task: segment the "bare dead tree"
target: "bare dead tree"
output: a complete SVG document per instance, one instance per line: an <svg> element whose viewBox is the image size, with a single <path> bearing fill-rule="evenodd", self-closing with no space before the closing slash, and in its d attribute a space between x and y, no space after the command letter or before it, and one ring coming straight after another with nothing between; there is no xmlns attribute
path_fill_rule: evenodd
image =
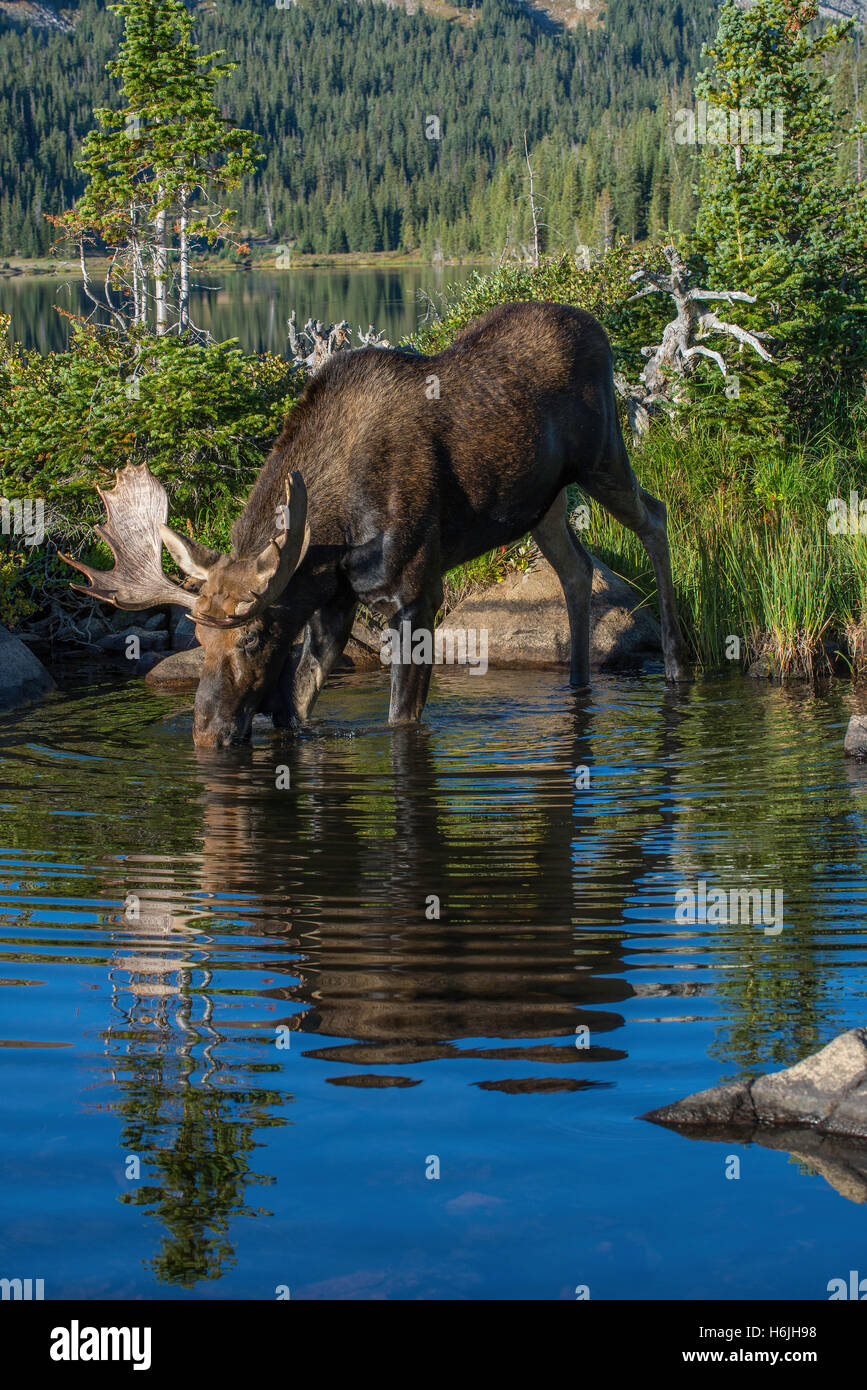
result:
<svg viewBox="0 0 867 1390"><path fill-rule="evenodd" d="M338 352L352 350L352 333L346 321L326 327L318 320L309 319L302 329L298 329L295 309L287 322L291 360L296 367L310 375L314 375ZM359 326L357 334L358 342L357 347L371 346L385 348L392 346L382 332L376 332L372 324L365 333Z"/></svg>
<svg viewBox="0 0 867 1390"><path fill-rule="evenodd" d="M765 361L773 360L761 340L770 337L767 333L747 330L736 324L720 319L716 313L700 306L712 301L755 303L757 297L741 291L715 291L690 284L690 273L677 248L670 246L663 249L670 268L669 274L645 268L636 271L630 278L633 283L646 282L630 299L634 300L656 293L666 294L674 300L677 313L664 327L660 343L642 348L642 355L648 359L637 385L631 386L620 373L615 378L615 386L625 399L634 440L639 439L648 429L651 416L663 408L670 411L683 394L683 387L695 368L697 358L703 356L712 360L725 378L729 369L721 352L704 345L700 340L712 334L726 335L751 348Z"/></svg>
<svg viewBox="0 0 867 1390"><path fill-rule="evenodd" d="M540 261L539 228L534 191L534 175L528 149L527 134L525 129L524 134L525 157L529 173L529 198L532 216L533 228L533 262L534 268L538 268Z"/></svg>

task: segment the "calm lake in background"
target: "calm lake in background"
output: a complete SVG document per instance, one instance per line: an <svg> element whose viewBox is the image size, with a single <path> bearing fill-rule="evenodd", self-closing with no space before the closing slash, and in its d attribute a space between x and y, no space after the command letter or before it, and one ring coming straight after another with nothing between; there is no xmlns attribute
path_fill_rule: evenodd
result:
<svg viewBox="0 0 867 1390"><path fill-rule="evenodd" d="M443 288L463 283L479 266L415 267L387 269L319 268L282 271L194 270L191 315L198 328L209 330L217 342L236 337L243 351L287 354L286 322L294 309L301 327L310 316L327 324L347 319L353 334L372 325L394 344L417 329L422 319L433 311L426 295L441 312ZM66 350L70 324L54 306L76 315L88 315L93 307L84 292L80 275L0 277L0 313L12 314L12 336L24 346L45 352Z"/></svg>
<svg viewBox="0 0 867 1390"><path fill-rule="evenodd" d="M801 1160L751 1144L694 1141L635 1118L651 1108L727 1078L790 1064L864 1018L867 776L842 758L842 736L855 697L843 682L824 695L734 678L667 690L660 675L596 678L591 699L576 697L558 672L437 672L421 729L388 730L386 673L341 673L328 685L309 730L288 740L257 724L252 747L209 755L193 749L188 695L162 696L82 667L44 707L0 719L0 937L3 1276L45 1278L45 1298L274 1298L281 1285L295 1298L570 1299L586 1284L593 1298L827 1298L828 1280L865 1267L867 1207L849 1202ZM782 887L785 925L777 936L751 925L676 925L674 893L703 879L711 887ZM741 1159L740 1180L726 1179L729 1154ZM589 768L589 786L575 789L575 768Z"/></svg>

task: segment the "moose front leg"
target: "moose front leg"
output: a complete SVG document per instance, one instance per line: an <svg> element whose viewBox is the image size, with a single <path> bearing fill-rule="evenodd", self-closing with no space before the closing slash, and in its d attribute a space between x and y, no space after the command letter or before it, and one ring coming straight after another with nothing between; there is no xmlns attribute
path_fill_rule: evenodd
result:
<svg viewBox="0 0 867 1390"><path fill-rule="evenodd" d="M358 604L354 595L349 590L313 614L307 626L302 652L293 672L291 698L294 722L302 722L307 719L314 703L330 672L343 652L350 634Z"/></svg>
<svg viewBox="0 0 867 1390"><path fill-rule="evenodd" d="M431 593L400 607L392 619L392 628L397 634L398 640L391 664L391 690L389 714L389 724L413 723L420 720L428 694L433 665L435 617L442 601L442 585L438 582L438 593Z"/></svg>
<svg viewBox="0 0 867 1390"><path fill-rule="evenodd" d="M339 594L312 613L286 665L278 688L263 708L277 728L295 728L306 721L320 691L344 649L350 634L358 602L351 590L342 590Z"/></svg>

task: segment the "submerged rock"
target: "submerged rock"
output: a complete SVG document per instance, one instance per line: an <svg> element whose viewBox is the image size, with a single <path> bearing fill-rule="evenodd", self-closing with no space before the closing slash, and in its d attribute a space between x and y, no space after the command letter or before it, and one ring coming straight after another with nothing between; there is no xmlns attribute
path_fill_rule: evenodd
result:
<svg viewBox="0 0 867 1390"><path fill-rule="evenodd" d="M762 1127L782 1125L812 1130L819 1134L867 1140L867 1029L859 1028L844 1033L814 1055L785 1070L749 1080L728 1083L691 1095L680 1101L652 1111L640 1117L681 1130L715 1128L726 1133L745 1129L759 1132Z"/></svg>
<svg viewBox="0 0 867 1390"><path fill-rule="evenodd" d="M844 751L847 756L867 758L867 715L855 714L850 717L844 741Z"/></svg>
<svg viewBox="0 0 867 1390"><path fill-rule="evenodd" d="M488 630L488 663L493 666L543 667L568 665L571 645L566 604L558 577L545 560L531 571L510 574L506 579L464 599L443 621L446 628ZM660 659L661 645L658 625L646 609L637 590L595 558L591 608L591 665L595 668L642 665L645 661Z"/></svg>
<svg viewBox="0 0 867 1390"><path fill-rule="evenodd" d="M23 642L0 626L0 709L6 710L41 699L44 695L55 688L55 683L49 672Z"/></svg>

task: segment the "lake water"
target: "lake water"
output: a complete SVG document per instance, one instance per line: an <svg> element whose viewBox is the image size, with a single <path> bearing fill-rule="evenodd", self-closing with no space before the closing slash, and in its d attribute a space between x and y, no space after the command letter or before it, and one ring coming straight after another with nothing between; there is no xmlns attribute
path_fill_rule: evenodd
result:
<svg viewBox="0 0 867 1390"><path fill-rule="evenodd" d="M789 1064L865 1018L867 779L842 758L842 735L854 698L848 685L821 696L734 679L667 691L661 677L599 678L583 703L557 673L437 674L421 729L389 731L384 673L342 673L326 689L311 728L292 741L257 728L251 748L206 755L191 747L189 700L81 671L44 707L0 719L1 1276L45 1279L45 1298L266 1298L283 1286L295 1298L572 1299L581 1284L596 1298L826 1299L828 1280L865 1267L867 1214L801 1160L751 1144L694 1141L636 1118L651 1108L724 1079ZM703 879L710 887L775 886L784 890L784 928L677 924L674 893ZM740 1179L726 1178L730 1154L740 1158Z"/></svg>
<svg viewBox="0 0 867 1390"><path fill-rule="evenodd" d="M477 269L469 266L430 267L420 266L389 269L321 268L280 271L207 270L194 272L191 311L193 322L220 342L235 336L245 351L287 353L286 322L294 308L300 326L311 316L327 324L347 320L354 334L372 325L393 343L416 330L425 316L442 307L441 295L448 286L461 284ZM23 276L0 279L0 313L11 313L13 337L24 346L46 352L66 349L70 322L56 310L86 316L93 310L77 274L63 276Z"/></svg>

